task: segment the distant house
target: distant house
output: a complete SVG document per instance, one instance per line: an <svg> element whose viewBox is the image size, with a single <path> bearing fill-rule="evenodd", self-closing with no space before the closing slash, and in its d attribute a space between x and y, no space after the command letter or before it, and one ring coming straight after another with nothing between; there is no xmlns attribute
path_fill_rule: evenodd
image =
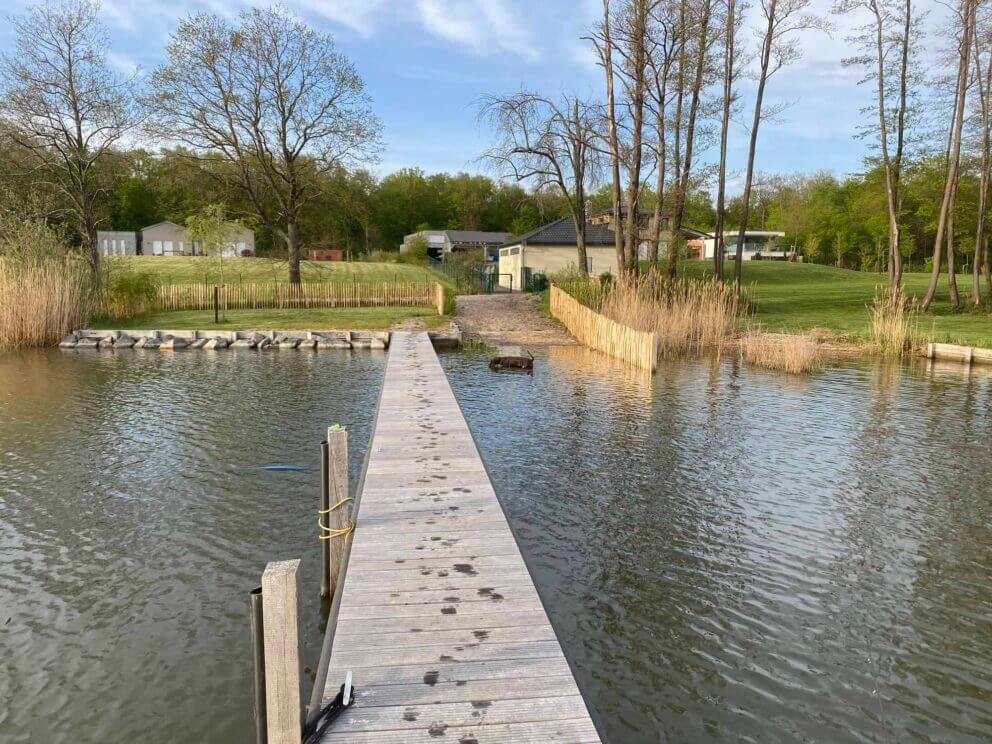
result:
<svg viewBox="0 0 992 744"><path fill-rule="evenodd" d="M786 233L779 231L763 231L747 230L745 236L742 253L742 260L787 260L793 257L795 252L791 246L778 245ZM696 241L697 246L689 245L696 248L697 258L712 259L714 255L716 240L715 236L707 236ZM724 256L734 259L736 255L736 247L739 235L738 230L724 232Z"/></svg>
<svg viewBox="0 0 992 744"><path fill-rule="evenodd" d="M577 245L575 224L569 215L508 241L499 251L499 283L501 287L514 290L528 287L532 276L538 272L547 276L577 267ZM587 272L597 276L607 272L614 275L618 273L612 210L590 214L586 226ZM639 214L638 222L641 239L639 245L639 257L642 261L648 257L649 237L652 232L653 213L643 209ZM665 256L672 237L667 216L662 216L659 251L660 256ZM684 227L680 230L685 238L708 238L706 233Z"/></svg>
<svg viewBox="0 0 992 744"><path fill-rule="evenodd" d="M133 256L141 253L141 233L133 231L97 231L97 247L101 256Z"/></svg>
<svg viewBox="0 0 992 744"><path fill-rule="evenodd" d="M199 241L188 241L185 228L171 221L164 221L146 227L137 232L105 231L97 231L97 245L101 255L133 255L186 256L203 255ZM254 256L255 252L254 231L244 228L234 236L223 252L224 257L247 256Z"/></svg>
<svg viewBox="0 0 992 744"><path fill-rule="evenodd" d="M344 261L344 250L325 247L319 247L317 248L309 248L307 252L308 259L314 261Z"/></svg>
<svg viewBox="0 0 992 744"><path fill-rule="evenodd" d="M400 249L401 254L407 252L412 241L419 236L423 237L427 243L429 256L442 261L444 255L454 252L474 250L483 250L487 260L496 260L499 249L506 241L510 234L505 232L495 232L460 230L425 230L406 235Z"/></svg>

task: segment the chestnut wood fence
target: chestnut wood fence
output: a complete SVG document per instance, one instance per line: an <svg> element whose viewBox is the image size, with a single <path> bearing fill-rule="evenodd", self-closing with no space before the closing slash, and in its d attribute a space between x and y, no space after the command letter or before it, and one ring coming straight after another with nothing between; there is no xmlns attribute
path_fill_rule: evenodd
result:
<svg viewBox="0 0 992 744"><path fill-rule="evenodd" d="M634 330L596 312L580 303L559 287L552 285L550 289L550 309L553 316L562 322L571 333L586 346L652 372L656 371L658 356L658 345L655 333Z"/></svg>
<svg viewBox="0 0 992 744"><path fill-rule="evenodd" d="M227 285L200 284L172 284L159 286L156 309L166 311L193 310L213 310L216 286L218 305L229 310L402 306L416 306L437 307L439 314L443 314L443 290L440 284L433 282L358 281L354 282L315 282L295 284L284 282L231 284Z"/></svg>

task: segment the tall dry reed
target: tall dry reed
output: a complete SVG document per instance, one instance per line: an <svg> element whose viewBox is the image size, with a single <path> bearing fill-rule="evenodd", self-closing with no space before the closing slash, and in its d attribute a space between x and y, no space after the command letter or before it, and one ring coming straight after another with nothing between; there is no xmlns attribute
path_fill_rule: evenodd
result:
<svg viewBox="0 0 992 744"><path fill-rule="evenodd" d="M0 346L53 346L68 332L85 324L87 318L90 294L88 270L83 262L72 259L51 259L38 262L21 263L9 260L0 260Z"/></svg>
<svg viewBox="0 0 992 744"><path fill-rule="evenodd" d="M617 322L637 330L654 332L658 340L659 354L663 356L697 353L706 349L719 349L736 333L741 317L740 305L735 301L732 289L724 284L686 279L670 280L653 271L642 277L625 277L615 280L601 295L598 311Z"/></svg>
<svg viewBox="0 0 992 744"><path fill-rule="evenodd" d="M925 342L919 327L919 309L915 299L907 297L902 290L897 290L894 295L887 289L879 289L869 310L870 326L870 344L875 351L885 356L902 356Z"/></svg>
<svg viewBox="0 0 992 744"><path fill-rule="evenodd" d="M822 363L816 342L805 335L770 334L752 330L746 333L741 340L741 349L744 359L749 363L768 368L780 370L794 374L807 374L820 368Z"/></svg>

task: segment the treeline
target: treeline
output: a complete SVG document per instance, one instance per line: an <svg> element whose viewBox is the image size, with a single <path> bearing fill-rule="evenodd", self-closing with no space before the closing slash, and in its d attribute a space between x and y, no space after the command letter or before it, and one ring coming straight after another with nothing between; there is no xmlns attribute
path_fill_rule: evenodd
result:
<svg viewBox="0 0 992 744"><path fill-rule="evenodd" d="M992 20L988 0L955 0L931 8L942 17L929 19L916 0L838 0L828 12L806 0L603 0L601 17L586 34L603 72L601 91L587 98L535 90L488 96L479 111L496 136L496 144L484 155L506 178L557 191L566 202L578 234L577 267L585 267L584 229L591 206L590 190L605 182L614 214L617 263L623 272L635 273L644 243L652 264L660 258L663 225L670 226L676 238L667 242L667 272L674 278L682 251L679 230L689 223L690 194L714 187L715 280L724 281L724 232L737 233L733 284L740 291L743 231L755 225L785 229L813 260L886 270L893 301L900 300L902 274L908 266L928 265L933 273L922 306L929 307L941 276L946 276L953 308L959 305L956 275L968 259L971 276L970 302L981 303L980 275L985 272L986 296L992 296L986 224L992 173ZM867 144L865 173L842 181L820 174L788 180L763 178L758 164L764 124L784 113L788 103L773 103L780 71L802 57L802 34L830 31L835 15L854 21L849 41L855 55L836 62L857 68L869 95L859 133ZM728 148L734 139L746 148L740 196L728 194ZM936 44L923 44L925 20ZM643 196L650 192L661 196L653 204Z"/></svg>

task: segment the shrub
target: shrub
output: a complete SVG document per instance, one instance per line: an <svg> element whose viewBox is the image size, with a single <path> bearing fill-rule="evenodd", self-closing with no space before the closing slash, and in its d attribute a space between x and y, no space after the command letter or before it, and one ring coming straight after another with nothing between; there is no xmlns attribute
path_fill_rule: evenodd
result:
<svg viewBox="0 0 992 744"><path fill-rule="evenodd" d="M374 250L363 256L362 260L367 262L388 263L398 263L400 260L400 254L395 251Z"/></svg>
<svg viewBox="0 0 992 744"><path fill-rule="evenodd" d="M418 265L426 265L428 261L428 244L426 238L422 235L415 235L406 243L407 247L406 251L399 254L399 260L403 263Z"/></svg>
<svg viewBox="0 0 992 744"><path fill-rule="evenodd" d="M158 297L159 282L156 276L148 272L136 272L129 269L126 264L116 264L104 261L106 268L100 294L100 312L108 318L117 319L129 319L153 309Z"/></svg>

